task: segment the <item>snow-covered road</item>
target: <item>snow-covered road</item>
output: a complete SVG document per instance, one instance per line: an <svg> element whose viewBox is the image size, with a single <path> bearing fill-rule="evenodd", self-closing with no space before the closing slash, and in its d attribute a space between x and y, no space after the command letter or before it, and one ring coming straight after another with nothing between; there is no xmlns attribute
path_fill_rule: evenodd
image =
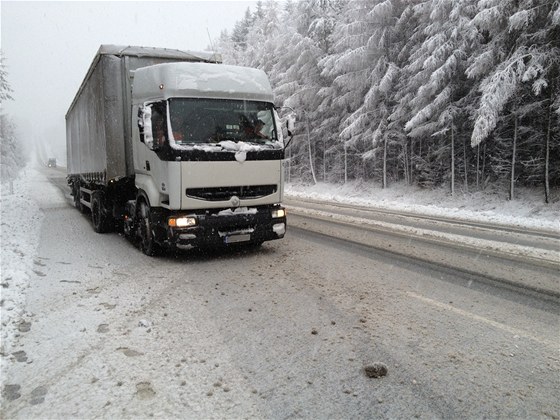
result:
<svg viewBox="0 0 560 420"><path fill-rule="evenodd" d="M472 281L459 275L419 265L295 230L282 240L266 243L262 248L205 255L195 251L149 259L119 234L96 235L87 216L75 210L61 191L48 182L45 172L28 169L25 178L15 184L14 195L2 194L2 418L159 418L414 417L533 417L559 416L558 305ZM376 361L388 367L388 376L376 379L366 377L364 368Z"/></svg>

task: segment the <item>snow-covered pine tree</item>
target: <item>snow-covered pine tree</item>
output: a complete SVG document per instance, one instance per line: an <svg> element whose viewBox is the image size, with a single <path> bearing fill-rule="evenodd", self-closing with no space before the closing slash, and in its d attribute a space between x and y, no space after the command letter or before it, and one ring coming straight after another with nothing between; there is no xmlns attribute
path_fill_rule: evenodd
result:
<svg viewBox="0 0 560 420"><path fill-rule="evenodd" d="M249 8L246 9L244 18L236 23L231 36L231 40L234 44L234 48L241 50L245 50L247 46L247 38L249 30L253 23L254 18Z"/></svg>
<svg viewBox="0 0 560 420"><path fill-rule="evenodd" d="M439 160L446 160L445 155L449 156L451 164L450 170L451 174L450 185L453 193L455 181L455 141L461 137L463 126L468 120L461 103L469 91L468 82L464 76L466 61L476 42L476 31L468 25L474 15L475 9L471 0L432 0L428 5L430 15L424 23L424 32L426 37L419 49L415 51L404 71L410 76L411 87L416 91L410 102L411 110L411 117L405 125L405 129L412 138L431 138L436 145L430 149L435 153L428 157L428 164L437 165ZM463 167L468 167L467 161ZM433 158L437 162L430 162Z"/></svg>
<svg viewBox="0 0 560 420"><path fill-rule="evenodd" d="M345 167L344 179L360 177L360 173L363 154L369 150L371 142L371 132L353 132L348 127L351 123L347 118L361 106L368 87L368 82L371 69L368 65L366 45L374 29L369 21L368 14L379 1L375 0L358 0L342 3L339 16L332 35L332 51L318 63L322 70L321 75L332 83L319 92L322 102L320 108L334 116L330 121L339 136L339 147L336 143L327 150L342 155L341 161Z"/></svg>
<svg viewBox="0 0 560 420"><path fill-rule="evenodd" d="M25 157L22 147L16 134L16 126L9 116L2 113L0 115L0 178L2 183L9 182L13 193L13 182L25 162ZM5 100L13 100L12 95L13 91L8 81L8 75L3 55L0 51L0 107Z"/></svg>
<svg viewBox="0 0 560 420"><path fill-rule="evenodd" d="M280 22L279 17L280 11L280 7L278 3L272 0L268 0L263 4L261 1L257 2L257 9L254 15L254 20L247 34L247 47L245 50L245 65L261 69L267 73L272 69L278 58L274 53L276 42L280 33Z"/></svg>
<svg viewBox="0 0 560 420"><path fill-rule="evenodd" d="M7 182L12 183L25 163L25 158L22 147L16 133L16 126L10 117L0 113L0 177L3 183Z"/></svg>
<svg viewBox="0 0 560 420"><path fill-rule="evenodd" d="M330 110L321 109L322 97L318 94L328 82L321 76L318 63L321 58L329 53L322 48L330 48L330 38L334 25L334 17L337 12L337 1L329 0L314 0L295 4L288 3L284 17L283 32L280 36L276 52L283 57L272 72L277 84L275 90L277 102L293 108L298 112L300 121L297 142L292 144L290 153L294 152L299 165L306 165L312 181L316 183L318 171L325 179L326 169L325 153L333 137L333 130L327 129L324 123L329 117ZM303 144L307 149L304 155ZM314 169L321 167L321 172Z"/></svg>
<svg viewBox="0 0 560 420"><path fill-rule="evenodd" d="M399 75L392 90L392 101L391 114L388 119L387 129L394 137L398 138L403 152L407 157L404 163L405 173L405 179L410 183L417 181L416 173L426 164L422 159L422 138L417 139L407 136L403 128L410 117L411 111L410 104L416 93L415 89L410 82L411 78L410 69L406 67L410 57L418 51L426 37L423 30L426 20L429 15L428 8L429 4L424 0L408 1L405 8L396 22L394 30L398 37L396 49L398 53L395 64L399 69Z"/></svg>
<svg viewBox="0 0 560 420"><path fill-rule="evenodd" d="M382 157L382 184L383 188L387 187L387 150L389 141L405 137L388 131L387 120L390 114L393 102L394 87L398 78L400 69L396 63L399 54L400 40L399 34L395 31L396 24L404 8L400 0L383 0L374 5L365 17L372 28L364 48L361 52L368 77L364 91L363 101L360 107L347 118L344 123L346 127L341 133L341 137L346 141L361 141L369 137L370 143L366 148L362 156L366 160L375 158L379 153ZM409 166L405 162L405 167Z"/></svg>
<svg viewBox="0 0 560 420"><path fill-rule="evenodd" d="M0 104L7 100L13 100L11 93L13 92L7 79L7 72L2 51L0 51Z"/></svg>
<svg viewBox="0 0 560 420"><path fill-rule="evenodd" d="M533 127L541 132L541 136L531 136L541 145L543 183L545 187L545 200L548 201L549 191L549 159L560 162L557 152L551 155L549 150L558 150L559 133L558 124L550 124L550 131L547 124L551 123L558 108L558 70L560 62L559 26L557 17L559 1L538 0L506 1L489 0L479 5L479 10L472 23L488 40L486 47L474 60L467 70L467 76L481 79L480 86L481 98L476 110L474 128L470 142L474 146L506 129L504 123L514 127L519 122ZM524 152L516 147L516 133L534 131L522 125L518 130L513 130L511 140L512 144L510 173L515 174L515 161L526 161L528 157L515 155ZM508 113L527 108L532 102L541 104L533 108L533 117L520 120L518 114L512 121L508 119ZM516 177L511 174L510 197L514 197L513 188ZM543 124L539 116L544 114L549 116L548 123Z"/></svg>

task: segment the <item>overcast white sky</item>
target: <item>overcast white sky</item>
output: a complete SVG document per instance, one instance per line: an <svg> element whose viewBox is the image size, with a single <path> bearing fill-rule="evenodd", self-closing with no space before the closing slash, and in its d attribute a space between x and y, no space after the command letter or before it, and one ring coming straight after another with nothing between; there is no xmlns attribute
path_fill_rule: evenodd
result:
<svg viewBox="0 0 560 420"><path fill-rule="evenodd" d="M210 45L208 31L214 43L224 28L231 32L237 20L242 19L248 7L254 12L256 1L120 1L103 2L99 1L11 1L1 0L1 46L8 72L8 79L13 90L14 101L5 101L2 111L15 118L24 141L44 141L49 154L53 154L61 161L65 161L65 114L100 44L108 44L159 47L198 51L204 50Z"/></svg>

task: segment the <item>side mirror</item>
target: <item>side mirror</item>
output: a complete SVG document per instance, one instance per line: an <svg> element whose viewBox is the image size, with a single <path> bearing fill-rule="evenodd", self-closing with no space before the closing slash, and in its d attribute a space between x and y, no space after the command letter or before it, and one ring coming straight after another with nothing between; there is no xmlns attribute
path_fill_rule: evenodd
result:
<svg viewBox="0 0 560 420"><path fill-rule="evenodd" d="M137 122L139 130L139 131L140 140L143 144L145 140L144 137L144 123L143 116L144 108L143 106L139 106L137 114Z"/></svg>
<svg viewBox="0 0 560 420"><path fill-rule="evenodd" d="M150 149L154 150L154 141L152 131L152 121L151 123L152 115L152 109L151 105L147 105L139 108L138 113L138 124L140 132L140 140Z"/></svg>
<svg viewBox="0 0 560 420"><path fill-rule="evenodd" d="M289 140L284 145L284 150L286 150L292 140L293 140L295 127L296 117L296 111L292 108L288 106L285 106L281 107L275 108L276 111L279 111L281 109L288 109L290 113L285 117L287 133L289 137Z"/></svg>
<svg viewBox="0 0 560 420"><path fill-rule="evenodd" d="M293 137L293 132L295 129L295 121L296 119L294 114L290 114L287 118L286 124L288 135L291 137Z"/></svg>
<svg viewBox="0 0 560 420"><path fill-rule="evenodd" d="M292 113L286 117L286 125L288 136L290 137L287 143L285 144L284 149L286 149L289 145L293 139L294 135L296 116L295 118L295 113Z"/></svg>

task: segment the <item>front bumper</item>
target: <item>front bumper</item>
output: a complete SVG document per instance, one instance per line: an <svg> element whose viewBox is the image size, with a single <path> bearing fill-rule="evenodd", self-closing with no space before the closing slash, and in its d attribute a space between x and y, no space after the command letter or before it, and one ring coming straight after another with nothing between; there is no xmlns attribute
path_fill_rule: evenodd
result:
<svg viewBox="0 0 560 420"><path fill-rule="evenodd" d="M245 211L224 211L213 214L196 214L197 226L183 228L167 227L166 245L182 247L215 247L239 243L259 244L265 241L283 238L286 230L286 216L272 218L273 210L284 209L279 206L264 206L266 207L249 208Z"/></svg>

